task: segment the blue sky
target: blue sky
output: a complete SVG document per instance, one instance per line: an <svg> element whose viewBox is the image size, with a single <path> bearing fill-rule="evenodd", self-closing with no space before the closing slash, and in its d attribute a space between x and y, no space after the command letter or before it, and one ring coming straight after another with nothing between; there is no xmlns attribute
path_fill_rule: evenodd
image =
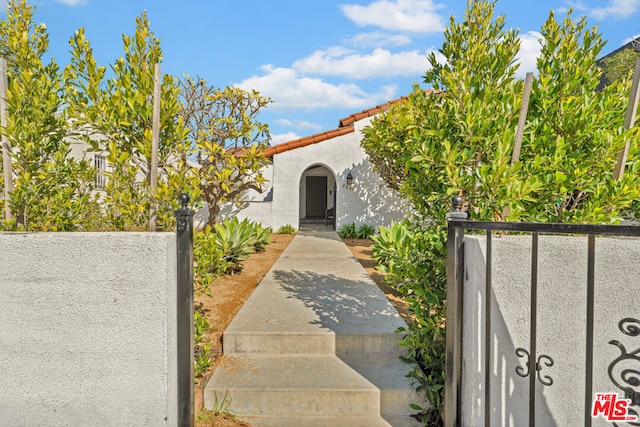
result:
<svg viewBox="0 0 640 427"><path fill-rule="evenodd" d="M146 9L154 33L161 41L164 57L161 71L179 77L185 74L202 77L217 88L231 85L256 89L274 101L259 118L270 125L274 144L336 128L339 120L351 114L408 94L414 83L422 83L422 76L428 67L426 54L440 47L443 41L443 31L451 15L461 18L467 2L463 0L332 0L305 1L297 0L183 0L179 2L166 0L30 0L36 8L35 22L45 22L50 38L50 54L63 66L69 61L69 39L77 28L84 27L100 65L108 65L123 54L121 34L133 34L136 16ZM521 74L534 70L540 28L552 9L560 19L572 7L575 18L585 15L590 26L597 25L607 43L603 53L613 50L640 33L640 0L498 0L496 11L507 16L507 27L519 28L522 41Z"/></svg>

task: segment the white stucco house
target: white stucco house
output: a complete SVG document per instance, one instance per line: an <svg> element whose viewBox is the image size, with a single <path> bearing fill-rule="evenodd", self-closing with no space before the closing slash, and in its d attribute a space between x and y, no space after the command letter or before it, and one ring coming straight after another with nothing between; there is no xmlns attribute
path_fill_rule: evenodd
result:
<svg viewBox="0 0 640 427"><path fill-rule="evenodd" d="M337 229L346 224L381 226L405 218L411 210L410 205L385 185L379 175L374 171L366 153L360 145L362 129L371 124L372 118L388 109L390 105L404 99L400 98L351 115L339 121L338 128L269 147L264 152L270 163L261 171L266 180L266 188L264 192L247 191L240 203L228 203L222 207L220 218L236 216L240 219L246 218L276 229L289 224L297 229L307 220L323 221ZM72 157L83 158L93 163L96 169L96 190L100 192L106 179L105 172L110 170L104 153L90 151L86 142L76 138L71 138ZM194 220L196 227L201 228L207 223L208 211L205 206L197 210Z"/></svg>
<svg viewBox="0 0 640 427"><path fill-rule="evenodd" d="M374 116L384 111L398 99L352 115L339 121L339 128L269 147L264 154L272 161L262 172L268 183L264 193L248 192L241 203L224 205L221 213L223 217L236 216L240 219L248 218L274 228L289 225L299 228L301 221L327 218L330 224L335 217L335 226L337 230L343 225L352 223L379 226L403 219L410 211L409 204L387 187L377 173L372 170L372 166L366 153L360 145L363 128L369 125Z"/></svg>

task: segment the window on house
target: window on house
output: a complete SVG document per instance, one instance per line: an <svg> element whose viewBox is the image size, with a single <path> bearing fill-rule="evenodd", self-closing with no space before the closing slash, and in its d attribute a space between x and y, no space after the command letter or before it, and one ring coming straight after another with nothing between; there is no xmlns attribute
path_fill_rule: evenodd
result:
<svg viewBox="0 0 640 427"><path fill-rule="evenodd" d="M94 158L94 164L96 171L96 175L95 184L97 189L103 189L106 182L106 178L105 174L106 170L106 157L102 155L96 154Z"/></svg>

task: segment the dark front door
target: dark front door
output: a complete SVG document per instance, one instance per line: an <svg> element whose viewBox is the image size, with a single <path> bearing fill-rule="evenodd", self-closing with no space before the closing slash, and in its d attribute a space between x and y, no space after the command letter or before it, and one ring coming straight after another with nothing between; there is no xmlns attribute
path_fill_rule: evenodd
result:
<svg viewBox="0 0 640 427"><path fill-rule="evenodd" d="M324 218L327 207L327 176L306 176L306 211L305 218Z"/></svg>

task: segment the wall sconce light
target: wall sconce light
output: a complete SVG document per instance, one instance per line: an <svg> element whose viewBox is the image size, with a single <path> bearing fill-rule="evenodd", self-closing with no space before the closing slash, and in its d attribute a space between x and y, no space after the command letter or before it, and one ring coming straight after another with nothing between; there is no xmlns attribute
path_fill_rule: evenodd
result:
<svg viewBox="0 0 640 427"><path fill-rule="evenodd" d="M353 177L350 171L347 175L346 180L347 185L350 186L353 184Z"/></svg>

